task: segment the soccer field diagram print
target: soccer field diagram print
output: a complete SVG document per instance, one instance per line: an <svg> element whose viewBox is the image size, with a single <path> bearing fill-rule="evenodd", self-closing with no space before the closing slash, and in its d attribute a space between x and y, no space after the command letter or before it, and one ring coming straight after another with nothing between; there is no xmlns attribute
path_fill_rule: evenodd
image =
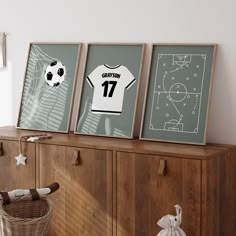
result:
<svg viewBox="0 0 236 236"><path fill-rule="evenodd" d="M134 121L136 113L137 101L137 97L140 79L144 49L144 45L140 44L88 44L87 56L82 89L81 94L81 98L75 131L75 134L80 134L126 138L133 138Z"/></svg>
<svg viewBox="0 0 236 236"><path fill-rule="evenodd" d="M67 133L69 130L69 126L71 115L75 87L77 76L77 72L81 45L77 43L30 43L29 52L23 88L22 97L18 120L17 124L17 128L24 129L48 131Z"/></svg>
<svg viewBox="0 0 236 236"><path fill-rule="evenodd" d="M152 104L150 123L150 129L157 130L161 130L179 132L194 133L198 133L200 114L200 105L202 97L202 89L205 69L206 55L204 54L200 55L196 54L158 54L158 59L156 67L157 71L155 78L155 83ZM191 118L193 122L189 123L187 119ZM161 104L166 104L163 106L158 106ZM195 73L191 73L193 69ZM158 79L160 75L160 79Z"/></svg>
<svg viewBox="0 0 236 236"><path fill-rule="evenodd" d="M140 139L160 140L174 142L205 144L207 116L209 103L210 92L215 50L215 45L153 45L152 60L150 70L149 86L148 86L145 110L142 127L140 135Z"/></svg>

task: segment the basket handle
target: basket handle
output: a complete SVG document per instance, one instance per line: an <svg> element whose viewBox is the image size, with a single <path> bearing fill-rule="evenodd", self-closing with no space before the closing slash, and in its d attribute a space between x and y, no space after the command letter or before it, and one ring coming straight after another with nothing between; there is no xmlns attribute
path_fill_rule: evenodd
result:
<svg viewBox="0 0 236 236"><path fill-rule="evenodd" d="M0 201L2 197L3 203L4 204L8 204L15 200L16 199L23 196L32 196L32 200L39 200L41 196L50 194L58 190L60 186L59 185L57 182L55 182L44 188L36 189L30 189L26 190L18 189L8 192L0 192Z"/></svg>
<svg viewBox="0 0 236 236"><path fill-rule="evenodd" d="M1 198L2 196L3 204L3 205L8 204L12 203L11 202L11 197L10 197L8 192L0 192ZM32 199L33 201L38 200L40 199L40 195L38 193L36 189L29 189L30 194L32 195Z"/></svg>
<svg viewBox="0 0 236 236"><path fill-rule="evenodd" d="M32 199L33 201L41 199L40 198L40 196L36 189L29 189L31 196L32 194Z"/></svg>
<svg viewBox="0 0 236 236"><path fill-rule="evenodd" d="M6 204L10 204L11 202L8 192L0 192L1 198L2 196L3 204L5 205Z"/></svg>
<svg viewBox="0 0 236 236"><path fill-rule="evenodd" d="M58 190L60 186L57 182L55 182L46 187L44 188L49 188L50 189L50 193L48 194L50 194Z"/></svg>

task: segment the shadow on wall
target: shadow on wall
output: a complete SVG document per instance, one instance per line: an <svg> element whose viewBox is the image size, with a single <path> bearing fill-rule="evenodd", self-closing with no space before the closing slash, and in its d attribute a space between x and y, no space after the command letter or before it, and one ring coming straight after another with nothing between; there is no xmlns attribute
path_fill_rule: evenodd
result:
<svg viewBox="0 0 236 236"><path fill-rule="evenodd" d="M233 144L233 136L236 134L232 133L236 130L235 119L236 121L235 101L233 101L233 97L231 96L232 92L232 85L233 83L232 78L229 77L229 67L227 64L227 56L223 46L222 45L218 45L216 60L215 71L215 75L213 81L212 99L209 113L208 138L208 142L226 143Z"/></svg>
<svg viewBox="0 0 236 236"><path fill-rule="evenodd" d="M0 68L0 105L1 109L0 110L0 126L7 125L11 125L13 121L13 107L14 103L13 99L13 95L12 72L12 63L8 61L6 67Z"/></svg>

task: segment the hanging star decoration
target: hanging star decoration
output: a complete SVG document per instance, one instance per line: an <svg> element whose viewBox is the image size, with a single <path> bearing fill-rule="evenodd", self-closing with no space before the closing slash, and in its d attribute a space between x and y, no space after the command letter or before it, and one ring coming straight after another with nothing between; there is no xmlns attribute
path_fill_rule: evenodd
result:
<svg viewBox="0 0 236 236"><path fill-rule="evenodd" d="M16 163L17 167L19 165L24 165L24 166L26 165L26 161L27 157L26 157L22 154L22 150L21 141L23 138L23 136L20 136L19 141L19 153L21 153L17 156L15 158L17 162Z"/></svg>
<svg viewBox="0 0 236 236"><path fill-rule="evenodd" d="M17 167L19 165L26 165L27 163L26 164L27 157L22 154L22 145L21 141L24 139L27 142L33 142L43 139L48 139L53 137L50 135L44 134L40 134L38 135L30 135L20 136L19 139L19 153L21 153L17 156L15 158L17 162L16 163Z"/></svg>
<svg viewBox="0 0 236 236"><path fill-rule="evenodd" d="M15 157L16 161L17 161L16 165L18 166L19 165L26 165L26 159L28 158L22 155L24 154L20 153L19 155Z"/></svg>

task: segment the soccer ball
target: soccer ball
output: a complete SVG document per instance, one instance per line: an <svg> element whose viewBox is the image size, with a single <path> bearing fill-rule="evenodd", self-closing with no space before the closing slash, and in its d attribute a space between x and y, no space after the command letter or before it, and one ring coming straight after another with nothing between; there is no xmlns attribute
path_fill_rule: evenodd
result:
<svg viewBox="0 0 236 236"><path fill-rule="evenodd" d="M64 80L66 75L66 69L64 65L59 61L52 61L47 67L45 74L45 80L48 85L52 87L56 87L60 85Z"/></svg>

